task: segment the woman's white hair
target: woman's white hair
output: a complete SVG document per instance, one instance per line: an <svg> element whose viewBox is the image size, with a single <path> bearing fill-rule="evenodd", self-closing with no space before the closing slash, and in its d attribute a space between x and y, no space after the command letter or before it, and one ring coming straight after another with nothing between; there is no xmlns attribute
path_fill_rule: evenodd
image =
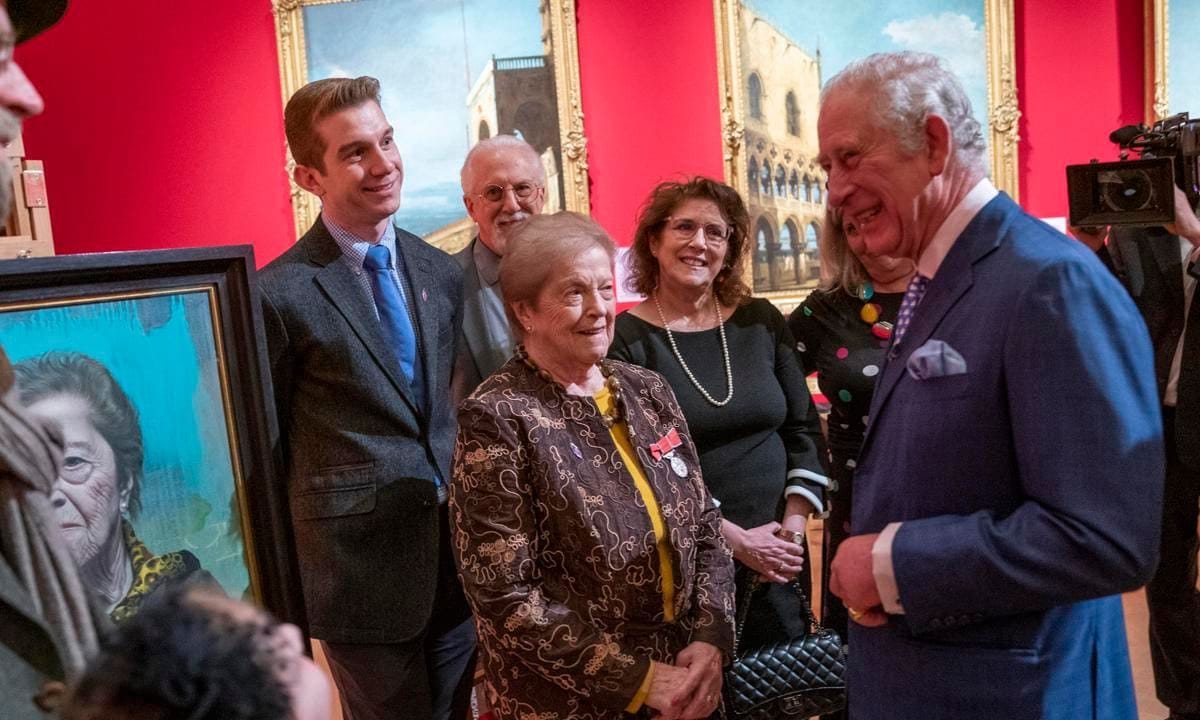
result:
<svg viewBox="0 0 1200 720"><path fill-rule="evenodd" d="M962 166L987 172L986 143L980 123L975 117L969 100L960 82L940 57L926 53L907 51L894 53L878 53L852 63L830 79L821 92L822 104L833 93L845 90L857 90L870 95L874 121L893 133L905 152L915 155L926 147L925 124L928 117L936 115L944 120L950 128L956 161Z"/></svg>

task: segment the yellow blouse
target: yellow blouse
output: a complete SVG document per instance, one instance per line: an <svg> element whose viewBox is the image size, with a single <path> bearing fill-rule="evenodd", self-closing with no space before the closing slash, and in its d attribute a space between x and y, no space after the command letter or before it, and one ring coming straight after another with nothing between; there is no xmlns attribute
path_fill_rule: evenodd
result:
<svg viewBox="0 0 1200 720"><path fill-rule="evenodd" d="M659 505L645 476L628 434L628 425L620 421L609 428L611 436L625 465L632 476L636 487L645 504L655 535L662 574L662 584L665 619L669 622L674 620L674 578L669 543ZM652 681L654 667L652 663L637 693L626 708L626 712L634 713L644 704ZM604 387L593 396L602 414L612 414L614 401L608 388Z"/></svg>

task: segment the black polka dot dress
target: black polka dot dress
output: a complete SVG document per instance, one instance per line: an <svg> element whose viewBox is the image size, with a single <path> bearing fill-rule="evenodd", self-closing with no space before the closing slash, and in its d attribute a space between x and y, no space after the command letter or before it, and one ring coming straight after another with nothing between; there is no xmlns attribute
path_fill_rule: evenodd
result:
<svg viewBox="0 0 1200 720"><path fill-rule="evenodd" d="M825 557L826 571L840 541L849 535L854 470L860 453L875 384L882 367L890 336L904 293L879 293L866 288L856 296L843 290L813 291L790 316L789 325L796 342L796 348L806 373L818 372L819 388L831 404L828 425L830 460L829 476L836 483L831 502ZM845 637L847 619L844 606L826 588L824 593L825 621Z"/></svg>

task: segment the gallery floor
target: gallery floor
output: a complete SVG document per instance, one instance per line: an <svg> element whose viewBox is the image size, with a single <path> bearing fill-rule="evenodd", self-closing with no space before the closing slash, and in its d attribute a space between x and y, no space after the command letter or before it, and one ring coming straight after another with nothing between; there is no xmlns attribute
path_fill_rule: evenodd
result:
<svg viewBox="0 0 1200 720"><path fill-rule="evenodd" d="M1148 617L1143 590L1127 594L1124 598L1125 616L1136 689L1139 720L1162 720L1167 714L1163 706L1156 700L1147 639L1147 627ZM820 521L814 521L808 528L812 562L819 568L821 562L819 541ZM328 672L318 643L314 643L318 663ZM334 720L343 720L335 697ZM819 592L814 611L819 614Z"/></svg>

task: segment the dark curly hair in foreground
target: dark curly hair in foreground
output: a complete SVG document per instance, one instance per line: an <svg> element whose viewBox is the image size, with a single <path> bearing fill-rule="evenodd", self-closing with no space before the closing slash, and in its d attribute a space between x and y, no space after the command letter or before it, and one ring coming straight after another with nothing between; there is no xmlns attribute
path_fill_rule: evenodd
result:
<svg viewBox="0 0 1200 720"><path fill-rule="evenodd" d="M290 696L275 671L271 637L275 624L240 621L213 610L191 596L195 593L214 592L196 585L166 588L145 604L137 615L113 631L102 641L100 650L77 683L63 713L64 720L286 720L290 715Z"/></svg>

